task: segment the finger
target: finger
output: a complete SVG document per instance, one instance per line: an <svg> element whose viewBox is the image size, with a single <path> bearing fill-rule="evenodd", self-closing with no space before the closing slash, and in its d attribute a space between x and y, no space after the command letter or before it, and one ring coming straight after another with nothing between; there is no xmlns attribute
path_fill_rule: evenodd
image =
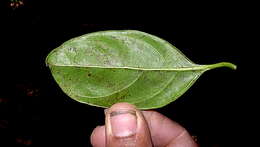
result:
<svg viewBox="0 0 260 147"><path fill-rule="evenodd" d="M150 131L152 139L153 145L156 147L167 147L165 146L174 147L197 147L197 145L195 142L186 130L181 126L177 123L173 121L159 113L154 111L142 111L143 114L148 124Z"/></svg>
<svg viewBox="0 0 260 147"><path fill-rule="evenodd" d="M95 128L92 133L90 139L91 137L91 143L93 147L105 147L105 126L99 126Z"/></svg>
<svg viewBox="0 0 260 147"><path fill-rule="evenodd" d="M106 143L107 147L120 147L122 146L127 147L138 146L151 147L152 145L149 129L145 120L141 112L134 107L133 105L126 103L117 103L107 110L106 115Z"/></svg>

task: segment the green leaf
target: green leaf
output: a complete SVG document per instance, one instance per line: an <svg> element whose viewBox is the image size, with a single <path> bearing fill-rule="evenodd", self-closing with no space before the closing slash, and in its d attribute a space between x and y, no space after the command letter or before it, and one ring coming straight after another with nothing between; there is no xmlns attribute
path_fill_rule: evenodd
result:
<svg viewBox="0 0 260 147"><path fill-rule="evenodd" d="M219 67L227 67L235 69L236 65L226 62L208 65L199 65L192 62L186 57L175 47L166 41L157 37L140 31L127 30L125 31L106 31L91 33L69 40L51 52L45 60L50 69L54 78L63 91L69 96L77 101L91 105L103 107L109 107L113 104L119 102L127 102L135 105L141 109L147 109L158 108L166 105L175 100L188 90L199 77L203 73L208 70Z"/></svg>

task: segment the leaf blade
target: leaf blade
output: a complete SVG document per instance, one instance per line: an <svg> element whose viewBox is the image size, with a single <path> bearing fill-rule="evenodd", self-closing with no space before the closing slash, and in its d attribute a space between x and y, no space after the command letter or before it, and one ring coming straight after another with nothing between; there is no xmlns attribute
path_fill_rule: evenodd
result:
<svg viewBox="0 0 260 147"><path fill-rule="evenodd" d="M72 98L80 102L102 107L109 107L113 104L119 102L128 102L134 104L141 109L145 109L158 108L168 104L175 100L188 90L201 75L206 71L215 68L222 67L237 68L234 64L226 62L208 65L199 65L192 62L175 47L166 41L153 35L138 31L126 30L128 31L106 31L87 34L70 40L51 52L46 58L46 62L49 66L56 81L64 92Z"/></svg>

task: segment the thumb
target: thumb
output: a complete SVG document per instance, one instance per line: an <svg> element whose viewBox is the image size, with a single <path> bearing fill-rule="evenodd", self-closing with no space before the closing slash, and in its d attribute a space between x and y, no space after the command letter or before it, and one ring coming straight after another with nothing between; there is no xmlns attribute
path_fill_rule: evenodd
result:
<svg viewBox="0 0 260 147"><path fill-rule="evenodd" d="M106 132L106 146L109 147L122 147L122 146L126 147L139 146L152 147L151 136L149 131L148 126L141 112L135 108L136 107L132 105L127 103L118 103L109 108L106 112L106 118L105 122Z"/></svg>

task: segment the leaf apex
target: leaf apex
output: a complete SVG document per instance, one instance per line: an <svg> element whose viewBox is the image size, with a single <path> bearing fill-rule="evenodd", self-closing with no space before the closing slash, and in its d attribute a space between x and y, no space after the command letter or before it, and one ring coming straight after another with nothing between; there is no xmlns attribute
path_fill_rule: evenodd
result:
<svg viewBox="0 0 260 147"><path fill-rule="evenodd" d="M234 64L229 62L221 62L219 63L208 65L208 69L212 69L222 67L227 67L231 69L236 70L237 68L238 67Z"/></svg>

